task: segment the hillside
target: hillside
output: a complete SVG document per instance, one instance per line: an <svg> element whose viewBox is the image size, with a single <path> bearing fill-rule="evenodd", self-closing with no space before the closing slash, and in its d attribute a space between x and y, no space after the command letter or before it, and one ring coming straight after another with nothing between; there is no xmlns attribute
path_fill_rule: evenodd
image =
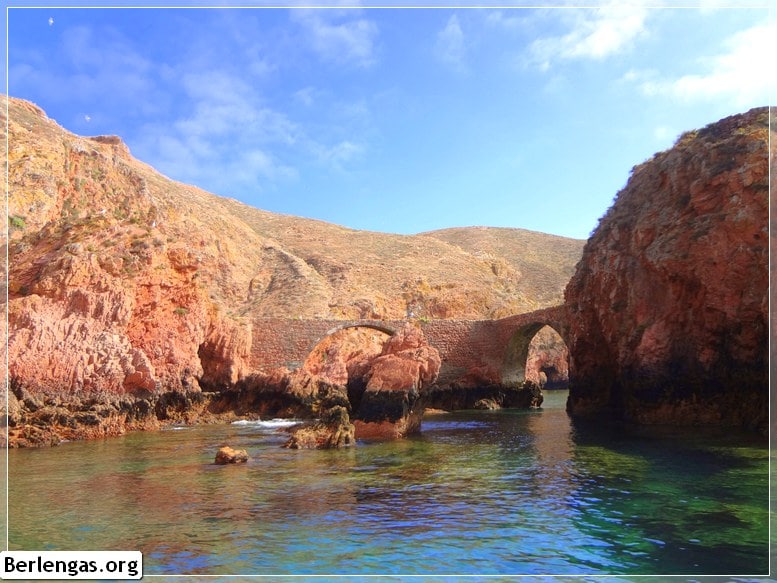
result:
<svg viewBox="0 0 777 583"><path fill-rule="evenodd" d="M358 231L323 222L267 212L170 180L133 158L118 137L81 138L65 131L34 105L12 98L9 107L10 176L9 223L11 227L11 300L42 291L41 286L58 260L76 257L123 280L135 280L151 269L160 271L179 261L187 263L212 301L234 318L263 316L349 318L401 318L407 315L434 318L489 318L500 317L560 303L565 286L582 251L583 242L516 229L454 229L410 236Z"/></svg>
<svg viewBox="0 0 777 583"><path fill-rule="evenodd" d="M462 249L478 258L491 260L493 269L498 276L501 271L515 270L522 275L520 286L526 300L535 303L537 308L563 303L563 292L560 296L557 287L559 281L568 281L574 272L574 267L581 255L581 241L527 230L486 227L468 227L466 228L452 228L424 233L420 235L435 238Z"/></svg>

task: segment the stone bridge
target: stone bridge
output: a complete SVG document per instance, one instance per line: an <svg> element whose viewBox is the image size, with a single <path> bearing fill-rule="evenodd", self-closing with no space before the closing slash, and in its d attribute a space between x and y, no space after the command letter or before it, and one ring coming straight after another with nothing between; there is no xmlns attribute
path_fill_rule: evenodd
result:
<svg viewBox="0 0 777 583"><path fill-rule="evenodd" d="M522 382L524 378L529 343L537 332L546 325L555 329L568 344L568 329L565 306L558 306L496 320L431 320L420 323L429 343L439 351L442 362L438 383L444 385L455 381L471 370L488 371L497 376L502 383ZM327 320L323 319L301 320L262 318L253 321L251 364L253 370L266 370L277 367L299 368L318 343L332 333L350 327L370 327L392 335L404 326L408 320Z"/></svg>

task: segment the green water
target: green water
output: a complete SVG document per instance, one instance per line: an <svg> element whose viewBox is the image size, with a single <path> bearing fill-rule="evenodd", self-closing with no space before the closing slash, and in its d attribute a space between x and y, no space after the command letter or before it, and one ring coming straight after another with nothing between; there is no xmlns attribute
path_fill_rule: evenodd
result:
<svg viewBox="0 0 777 583"><path fill-rule="evenodd" d="M280 448L287 437L276 428L252 424L190 427L90 442L68 443L52 449L9 451L10 549L41 550L142 550L145 574L559 574L582 575L694 574L763 575L768 571L768 447L752 435L693 430L631 431L572 424L563 409L566 392L547 392L544 409L530 411L464 412L426 417L420 436L390 443L360 443L356 448L334 451L293 451ZM212 462L219 445L246 448L253 459L245 466L216 466Z"/></svg>

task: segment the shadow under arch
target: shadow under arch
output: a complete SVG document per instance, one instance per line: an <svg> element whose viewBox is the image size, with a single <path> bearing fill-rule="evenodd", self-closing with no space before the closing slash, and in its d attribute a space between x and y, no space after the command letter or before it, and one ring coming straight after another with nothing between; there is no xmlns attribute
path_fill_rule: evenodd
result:
<svg viewBox="0 0 777 583"><path fill-rule="evenodd" d="M513 332L507 344L504 355L501 375L503 385L521 385L527 380L527 363L529 359L532 342L539 333L547 327L565 345L567 365L569 357L568 352L568 342L556 325L546 322L538 321L522 325ZM544 372L543 367L537 372Z"/></svg>

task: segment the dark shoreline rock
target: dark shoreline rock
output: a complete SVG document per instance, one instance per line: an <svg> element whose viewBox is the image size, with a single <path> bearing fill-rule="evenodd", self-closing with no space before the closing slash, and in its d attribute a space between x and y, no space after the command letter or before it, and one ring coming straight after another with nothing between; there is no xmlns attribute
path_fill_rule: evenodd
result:
<svg viewBox="0 0 777 583"><path fill-rule="evenodd" d="M253 383L244 383L240 388L222 392L172 391L141 396L97 394L75 395L53 391L44 395L32 393L14 383L9 394L8 431L10 442L4 443L5 432L0 433L0 446L13 448L54 446L63 442L117 436L133 431L159 430L170 425L187 424L228 423L236 420L278 417L310 420L305 428L317 427L315 441L352 445L356 438L368 440L396 439L419 431L426 408L446 410L474 409L478 400L489 400L499 407L538 407L542 401L542 392L534 384L531 389L495 385L471 388L430 386L421 390L373 391L367 400L359 404L359 417L352 414L345 387L334 386L319 379L309 379L298 384L296 390L289 390L287 381L258 383L255 378ZM347 419L333 422L338 410L343 411ZM324 438L326 432L340 437Z"/></svg>
<svg viewBox="0 0 777 583"><path fill-rule="evenodd" d="M531 381L526 381L522 386L509 386L493 384L470 387L464 387L455 384L443 387L437 386L431 387L425 396L426 406L430 408L449 411L456 410L479 409L489 404L494 408L536 408L541 406L544 397L541 388Z"/></svg>
<svg viewBox="0 0 777 583"><path fill-rule="evenodd" d="M102 393L71 394L64 391L51 391L45 394L31 393L12 381L8 396L8 407L7 426L9 441L0 445L7 447L43 447L57 445L65 441L101 438L121 435L129 431L144 430L157 430L172 424L209 423L234 419L234 414L216 415L208 410L213 397L213 393L172 391L150 394L142 397L128 394L118 395ZM3 431L0 440L5 441L5 431ZM4 423L7 418L3 415L0 422Z"/></svg>

